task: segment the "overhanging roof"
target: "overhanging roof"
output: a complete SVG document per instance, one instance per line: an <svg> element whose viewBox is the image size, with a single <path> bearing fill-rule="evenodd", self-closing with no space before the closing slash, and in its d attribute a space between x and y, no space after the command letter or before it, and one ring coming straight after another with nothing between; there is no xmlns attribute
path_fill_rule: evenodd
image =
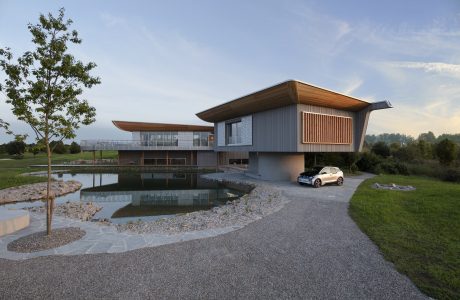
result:
<svg viewBox="0 0 460 300"><path fill-rule="evenodd" d="M290 80L279 84L217 106L201 112L196 115L201 119L208 122L218 122L258 112L277 108L294 104L305 104L349 111L359 111L369 106L368 102L304 83L296 80Z"/></svg>
<svg viewBox="0 0 460 300"><path fill-rule="evenodd" d="M114 125L118 128L122 130L131 132L138 131L192 131L213 132L214 130L214 126L194 125L172 124L160 123L135 122L123 121L112 121Z"/></svg>

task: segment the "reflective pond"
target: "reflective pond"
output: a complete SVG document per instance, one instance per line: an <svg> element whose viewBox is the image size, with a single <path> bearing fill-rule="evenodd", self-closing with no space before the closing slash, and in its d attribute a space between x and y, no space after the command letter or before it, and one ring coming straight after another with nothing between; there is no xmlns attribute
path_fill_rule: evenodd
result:
<svg viewBox="0 0 460 300"><path fill-rule="evenodd" d="M203 179L196 173L130 173L108 174L76 174L65 173L52 175L58 180L76 180L82 183L82 187L79 191L56 198L57 205L69 201L93 202L103 208L92 218L97 219L107 218L114 223L124 223L139 220L153 220L173 216L177 214L207 209L224 204L241 196L245 193L243 188L229 187L223 184ZM19 208L44 205L42 201L26 202L4 205L8 207Z"/></svg>

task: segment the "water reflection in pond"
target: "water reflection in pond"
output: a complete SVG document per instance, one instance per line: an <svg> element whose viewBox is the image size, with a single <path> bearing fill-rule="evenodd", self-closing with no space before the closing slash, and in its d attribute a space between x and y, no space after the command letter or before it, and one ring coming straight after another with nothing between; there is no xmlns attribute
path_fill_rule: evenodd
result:
<svg viewBox="0 0 460 300"><path fill-rule="evenodd" d="M116 223L124 223L140 219L147 220L173 216L177 214L212 208L237 198L244 193L240 190L230 188L222 184L203 179L197 173L131 173L109 174L65 174L55 174L58 179L67 180L76 180L82 182L82 189L74 193L58 197L56 203L64 203L69 201L93 202L104 208L93 217L97 219L107 218ZM41 201L30 203L20 203L10 205L18 207L42 205Z"/></svg>

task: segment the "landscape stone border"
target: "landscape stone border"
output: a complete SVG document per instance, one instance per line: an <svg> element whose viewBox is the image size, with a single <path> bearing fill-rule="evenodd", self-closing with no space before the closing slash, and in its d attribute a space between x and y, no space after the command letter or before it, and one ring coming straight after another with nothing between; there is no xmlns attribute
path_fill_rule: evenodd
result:
<svg viewBox="0 0 460 300"><path fill-rule="evenodd" d="M389 190L404 191L412 191L416 190L416 188L412 186L408 185L409 186L402 186L394 184L395 183L389 184L384 184L374 183L372 186L372 188L377 189Z"/></svg>

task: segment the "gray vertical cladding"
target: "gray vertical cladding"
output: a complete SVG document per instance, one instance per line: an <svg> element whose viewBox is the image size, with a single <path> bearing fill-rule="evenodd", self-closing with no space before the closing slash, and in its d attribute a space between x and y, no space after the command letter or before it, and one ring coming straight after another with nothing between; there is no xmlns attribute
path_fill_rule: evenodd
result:
<svg viewBox="0 0 460 300"><path fill-rule="evenodd" d="M301 143L301 112L303 111L315 113L324 114L347 117L355 118L356 113L347 111L330 108L314 106L310 105L300 104L297 107L297 128L299 128L299 133L297 142L297 146L298 152L353 152L356 139L355 130L353 131L352 144L348 145L346 144L342 145L330 144L305 144ZM356 128L355 122L353 122L354 129Z"/></svg>
<svg viewBox="0 0 460 300"><path fill-rule="evenodd" d="M219 151L271 152L352 152L361 150L367 126L370 110L367 108L359 112L353 112L323 107L301 104L297 104L266 111L256 113L252 115L252 124L253 144L250 146L222 146L218 142L214 150ZM301 143L301 111L347 117L353 118L352 144L305 144ZM225 136L225 126L218 126L217 122L215 125L215 136Z"/></svg>
<svg viewBox="0 0 460 300"><path fill-rule="evenodd" d="M244 146L221 146L217 145L215 149L217 151L234 151L257 152L297 152L298 127L296 125L297 110L295 105L288 106L266 111L256 113L252 115L252 145ZM218 136L224 134L220 132L223 129L219 126L215 126L215 134Z"/></svg>

